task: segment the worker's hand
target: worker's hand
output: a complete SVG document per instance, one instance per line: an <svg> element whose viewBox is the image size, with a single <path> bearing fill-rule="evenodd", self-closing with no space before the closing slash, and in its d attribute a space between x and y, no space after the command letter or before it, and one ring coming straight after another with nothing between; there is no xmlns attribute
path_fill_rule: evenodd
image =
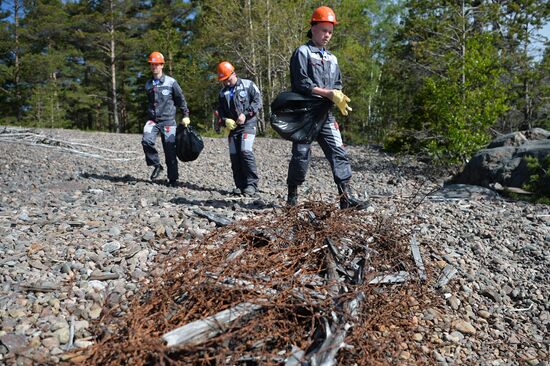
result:
<svg viewBox="0 0 550 366"><path fill-rule="evenodd" d="M182 119L182 123L184 127L188 127L190 123L190 119L189 117L185 117Z"/></svg>
<svg viewBox="0 0 550 366"><path fill-rule="evenodd" d="M226 118L225 121L225 126L230 130L236 129L237 125L235 121L235 120L228 118Z"/></svg>
<svg viewBox="0 0 550 366"><path fill-rule="evenodd" d="M244 124L244 123L246 119L245 115L241 113L238 118L237 123L240 125Z"/></svg>
<svg viewBox="0 0 550 366"><path fill-rule="evenodd" d="M331 99L336 105L339 109L342 115L347 116L349 112L347 111L352 111L352 109L347 103L351 101L349 97L348 97L339 90L333 90L332 93Z"/></svg>

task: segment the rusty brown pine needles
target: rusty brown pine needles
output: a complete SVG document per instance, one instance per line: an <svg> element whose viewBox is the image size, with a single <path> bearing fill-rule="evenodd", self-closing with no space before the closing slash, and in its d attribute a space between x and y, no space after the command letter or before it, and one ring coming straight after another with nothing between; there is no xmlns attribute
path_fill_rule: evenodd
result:
<svg viewBox="0 0 550 366"><path fill-rule="evenodd" d="M363 211L339 210L330 205L319 203L307 203L298 207L279 209L218 229L205 238L159 264L163 269L162 274L143 287L125 312L118 308L106 309L98 329L96 344L77 358L82 364L107 365L284 365L308 363L375 365L394 364L431 364L431 359L412 338L416 326L415 315L428 305L431 297L426 285L418 280L415 264L409 248L410 230L393 218Z"/></svg>

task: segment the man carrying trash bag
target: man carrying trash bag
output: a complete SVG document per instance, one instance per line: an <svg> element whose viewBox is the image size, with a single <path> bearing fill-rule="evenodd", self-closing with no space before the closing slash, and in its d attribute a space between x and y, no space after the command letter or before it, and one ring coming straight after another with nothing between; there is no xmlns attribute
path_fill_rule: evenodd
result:
<svg viewBox="0 0 550 366"><path fill-rule="evenodd" d="M160 52L154 51L149 55L148 59L153 77L146 82L147 108L148 120L145 125L143 131L142 143L147 165L154 167L150 177L152 181L156 180L163 170L155 144L160 133L167 167L168 183L169 187L177 187L178 173L178 165L176 151L176 113L179 108L183 116L181 123L185 126L190 125L189 110L183 92L177 81L173 78L163 73L164 57Z"/></svg>
<svg viewBox="0 0 550 366"><path fill-rule="evenodd" d="M218 100L218 107L216 111L219 120L218 125L224 125L229 131L228 139L231 164L235 186L232 193L236 195L252 196L256 194L259 180L253 148L257 125L257 117L262 106L262 99L259 89L251 80L239 78L235 72L234 66L226 60L217 65L218 79L222 85Z"/></svg>
<svg viewBox="0 0 550 366"><path fill-rule="evenodd" d="M290 61L290 68L292 92L298 93L310 98L316 96L328 99L338 107L342 115L347 116L352 109L347 103L351 100L342 93L342 80L337 58L325 48L332 36L334 27L337 23L334 11L325 5L314 10L310 21L311 27L308 33L309 41L295 50ZM353 196L350 181L352 174L351 168L336 120L330 109L326 114L321 113L323 119L314 129L314 138L318 142L331 166L334 180L337 186L340 197L340 208L344 209L352 207L364 208L368 205ZM293 140L292 157L289 165L287 180L288 189L287 204L293 206L297 204L298 188L304 181L307 173L311 154L311 140Z"/></svg>

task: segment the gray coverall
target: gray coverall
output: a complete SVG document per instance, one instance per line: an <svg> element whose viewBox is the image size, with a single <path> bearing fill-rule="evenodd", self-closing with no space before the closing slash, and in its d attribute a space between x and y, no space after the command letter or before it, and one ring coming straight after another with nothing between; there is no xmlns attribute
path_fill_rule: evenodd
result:
<svg viewBox="0 0 550 366"><path fill-rule="evenodd" d="M143 132L142 144L148 166L153 166L160 165L158 153L155 147L156 138L160 134L166 161L168 178L170 182L175 182L178 178L178 165L176 153L176 112L178 107L182 112L184 117L189 117L189 112L184 95L181 88L175 79L167 75L163 75L159 80L149 79L145 85L148 102L148 120L144 127Z"/></svg>
<svg viewBox="0 0 550 366"><path fill-rule="evenodd" d="M342 89L341 75L337 59L334 55L325 50L321 50L310 41L295 50L291 58L290 67L292 91L306 95L311 95L314 87L329 89ZM316 140L319 144L331 166L334 180L337 185L349 182L352 174L350 164L342 140L338 125L333 114L330 112ZM311 153L311 144L302 144L293 142L292 149L292 157L288 168L287 185L292 186L298 186L304 182L308 169Z"/></svg>
<svg viewBox="0 0 550 366"><path fill-rule="evenodd" d="M229 133L228 140L231 164L235 186L242 190L249 186L254 188L256 192L259 178L257 172L255 157L253 151L253 145L256 134L257 116L262 106L262 100L260 92L256 85L251 80L238 78L236 84L232 87L225 86L219 93L219 103L217 111L223 124L227 117L236 121L241 113L245 115L246 119L243 125L239 125Z"/></svg>

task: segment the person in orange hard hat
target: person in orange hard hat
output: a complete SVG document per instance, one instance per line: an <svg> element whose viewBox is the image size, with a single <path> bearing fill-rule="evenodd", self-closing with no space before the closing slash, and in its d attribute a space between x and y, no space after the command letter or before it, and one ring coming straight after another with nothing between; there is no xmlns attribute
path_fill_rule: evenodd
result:
<svg viewBox="0 0 550 366"><path fill-rule="evenodd" d="M329 99L337 106L344 117L352 110L348 103L350 99L342 93L342 77L336 56L327 50L327 46L332 37L335 25L338 24L336 15L330 7L320 6L313 11L310 21L311 27L307 35L310 40L305 44L298 47L294 52L290 61L291 86L293 92L309 96L316 95ZM340 197L340 208L358 207L363 208L366 204L353 197L349 181L352 175L351 167L342 140L338 125L333 113L329 112L327 119L323 122L323 126L318 135L317 140L331 166L334 180L337 186ZM292 157L289 164L287 179L288 190L287 203L292 206L297 205L298 188L305 180L311 154L311 144L293 142L292 149Z"/></svg>
<svg viewBox="0 0 550 366"><path fill-rule="evenodd" d="M239 78L236 73L233 65L226 61L217 64L217 77L222 86L218 99L218 107L216 113L218 117L218 126L223 125L229 129L228 141L231 164L235 186L232 194L252 196L257 193L259 180L253 148L257 125L257 117L262 107L262 99L259 89L251 80Z"/></svg>
<svg viewBox="0 0 550 366"><path fill-rule="evenodd" d="M148 58L152 74L152 78L146 82L147 106L148 120L143 129L142 143L147 165L155 167L149 179L154 180L158 178L163 169L155 145L158 136L160 133L163 146L167 168L168 184L173 187L177 186L178 174L178 165L176 151L176 113L179 108L183 116L181 123L186 127L190 124L189 111L183 92L177 81L173 78L163 73L164 57L160 52L155 51L150 54Z"/></svg>

